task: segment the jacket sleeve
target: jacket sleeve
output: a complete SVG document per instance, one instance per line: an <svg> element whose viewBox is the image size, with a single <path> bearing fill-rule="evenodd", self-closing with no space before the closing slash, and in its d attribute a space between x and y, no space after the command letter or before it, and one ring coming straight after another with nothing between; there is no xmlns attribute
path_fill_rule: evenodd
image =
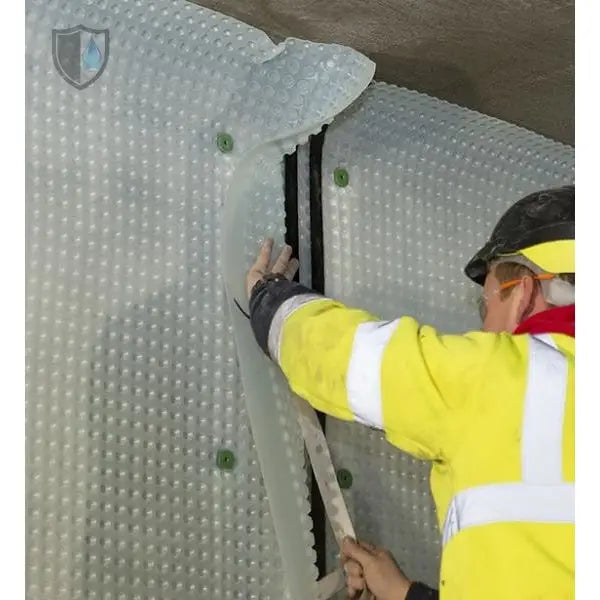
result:
<svg viewBox="0 0 600 600"><path fill-rule="evenodd" d="M317 295L297 284L277 282L264 287L251 301L251 316L254 330L264 349L280 366L294 392L308 400L314 408L334 417L355 421L383 430L390 443L420 458L439 461L448 458L448 447L459 438L458 429L469 421L467 416L481 384L486 378L486 368L493 360L500 344L509 343L511 336L478 332L461 335L439 335L433 327L419 325L411 316L382 322L367 312L346 307L338 302Z"/></svg>

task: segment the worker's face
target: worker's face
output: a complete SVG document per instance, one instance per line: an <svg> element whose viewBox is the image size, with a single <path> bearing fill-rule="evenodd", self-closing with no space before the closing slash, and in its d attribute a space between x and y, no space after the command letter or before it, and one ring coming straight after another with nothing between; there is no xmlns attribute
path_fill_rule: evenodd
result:
<svg viewBox="0 0 600 600"><path fill-rule="evenodd" d="M495 267L492 267L486 278L483 288L482 303L483 330L490 332L513 332L521 322L539 309L537 301L541 300L537 296L535 283L531 277L524 277L519 284L509 289L508 293L500 294L499 289L501 282L495 277Z"/></svg>

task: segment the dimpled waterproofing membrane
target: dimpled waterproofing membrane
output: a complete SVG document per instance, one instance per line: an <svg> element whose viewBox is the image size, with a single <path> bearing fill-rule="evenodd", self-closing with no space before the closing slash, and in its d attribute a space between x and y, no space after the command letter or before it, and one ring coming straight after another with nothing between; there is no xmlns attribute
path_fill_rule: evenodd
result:
<svg viewBox="0 0 600 600"><path fill-rule="evenodd" d="M240 273L248 266L259 238L267 231L281 238L283 226L282 156L345 107L368 85L374 65L352 50L291 40L277 47L262 32L197 6L170 0L28 0L26 21L27 57L27 596L32 600L77 599L104 600L216 598L314 598L316 575L302 443L288 393L273 371L257 373L272 420L263 424L285 462L285 472L270 473L269 455L253 441L242 385L222 277L222 212L243 209L249 220L235 241ZM60 77L52 61L52 30L80 25L110 31L110 56L105 72L89 87L79 92ZM224 448L236 457L233 470L217 468L217 454ZM216 143L219 132L231 135L234 147L224 154ZM264 490L277 475L280 493ZM275 506L288 495L293 505Z"/></svg>
<svg viewBox="0 0 600 600"><path fill-rule="evenodd" d="M572 183L574 176L574 149L506 123L402 88L379 83L371 85L358 101L335 120L326 133L323 152L322 175L326 293L349 304L367 309L386 320L407 314L447 332L460 332L479 327L475 301L477 290L462 274L465 263L485 240L499 216L515 200L536 189ZM353 474L353 484L344 493L359 536L392 550L409 577L437 585L440 551L436 517L429 490L429 464L412 459L387 443L381 434L363 426L327 419L327 436L336 468L346 468ZM338 188L332 174L338 166L349 171L349 185ZM328 541L330 565L335 562L336 543Z"/></svg>

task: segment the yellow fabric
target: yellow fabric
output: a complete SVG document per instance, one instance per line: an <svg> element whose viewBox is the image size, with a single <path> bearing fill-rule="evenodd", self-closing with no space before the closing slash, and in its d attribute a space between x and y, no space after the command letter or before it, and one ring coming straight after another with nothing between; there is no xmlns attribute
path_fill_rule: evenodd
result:
<svg viewBox="0 0 600 600"><path fill-rule="evenodd" d="M280 364L294 392L308 400L315 409L343 420L353 420L353 415L347 403L345 378L350 357L356 329L360 323L376 319L365 312L348 308L327 298L309 303L297 310L286 320L282 334L280 357ZM318 348L318 352L313 354L312 350ZM321 329L322 324L326 326L326 330Z"/></svg>
<svg viewBox="0 0 600 600"><path fill-rule="evenodd" d="M443 550L440 578L440 599L485 600L570 600L574 598L574 527L570 525L552 525L524 523L499 523L485 526L466 529L452 539Z"/></svg>
<svg viewBox="0 0 600 600"><path fill-rule="evenodd" d="M572 240L562 240L547 242L535 245L520 251L523 255L546 272L551 273L575 273L575 239Z"/></svg>
<svg viewBox="0 0 600 600"><path fill-rule="evenodd" d="M521 480L521 434L527 374L529 336L473 332L462 335L440 335L432 327L420 326L413 318L403 317L384 352L381 368L384 431L388 440L397 447L418 457L432 460L431 487L437 509L439 525L443 524L449 503L455 494L470 487ZM568 525L500 523L463 530L443 550L441 599L572 598L574 582L573 545L574 527ZM359 324L377 319L365 311L351 310L329 299L303 306L285 322L282 333L281 366L293 389L318 409L332 416L348 420L353 419L346 396L346 378L354 334ZM552 337L568 360L569 370L563 442L563 476L568 481L574 481L574 342L567 335L557 334Z"/></svg>

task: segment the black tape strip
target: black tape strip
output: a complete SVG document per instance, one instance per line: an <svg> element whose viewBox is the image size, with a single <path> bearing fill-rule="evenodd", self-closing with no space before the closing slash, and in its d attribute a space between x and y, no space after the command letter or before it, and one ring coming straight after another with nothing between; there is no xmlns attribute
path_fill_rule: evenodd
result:
<svg viewBox="0 0 600 600"><path fill-rule="evenodd" d="M293 248L293 256L297 258L299 249L299 227L298 204L298 168L297 151L290 155L285 155L284 159L285 213L285 225L286 229L285 242ZM294 281L299 281L299 270L295 276Z"/></svg>
<svg viewBox="0 0 600 600"><path fill-rule="evenodd" d="M324 260L323 234L322 197L322 152L327 126L324 126L323 130L310 138L309 176L310 184L310 193L309 197L310 205L311 249L312 277L312 288L323 295L325 291Z"/></svg>
<svg viewBox="0 0 600 600"><path fill-rule="evenodd" d="M325 289L323 236L322 195L322 153L327 125L319 134L310 137L309 172L310 190L309 194L310 212L311 269L312 280L311 285L312 289L323 294ZM316 563L320 577L326 576L326 514L324 504L316 480L313 475L311 482L311 512L317 559ZM322 428L325 434L325 415L317 411L317 415Z"/></svg>

